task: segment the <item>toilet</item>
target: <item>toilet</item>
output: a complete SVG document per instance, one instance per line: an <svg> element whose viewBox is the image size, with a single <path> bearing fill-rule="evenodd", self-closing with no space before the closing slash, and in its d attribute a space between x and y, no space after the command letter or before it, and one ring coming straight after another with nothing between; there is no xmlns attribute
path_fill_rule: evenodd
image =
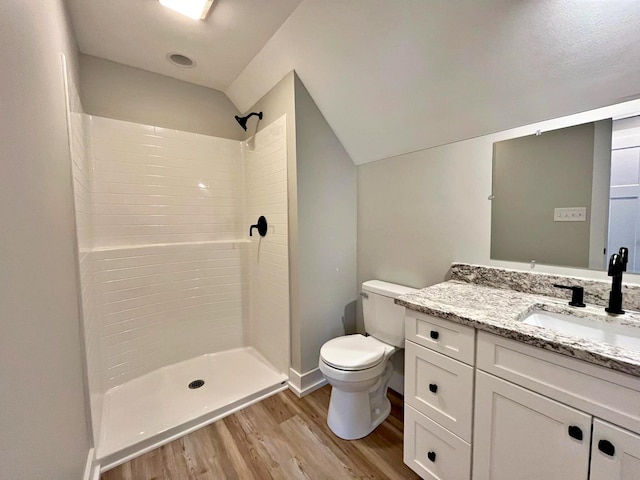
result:
<svg viewBox="0 0 640 480"><path fill-rule="evenodd" d="M415 291L415 289L378 280L363 282L361 291L365 330L368 335L355 334L335 338L325 343L320 349L319 368L332 388L327 421L329 427L338 437L349 440L365 437L387 418L391 407L386 392L394 368L389 360L396 351L404 347L404 307L395 305L394 299L400 295Z"/></svg>

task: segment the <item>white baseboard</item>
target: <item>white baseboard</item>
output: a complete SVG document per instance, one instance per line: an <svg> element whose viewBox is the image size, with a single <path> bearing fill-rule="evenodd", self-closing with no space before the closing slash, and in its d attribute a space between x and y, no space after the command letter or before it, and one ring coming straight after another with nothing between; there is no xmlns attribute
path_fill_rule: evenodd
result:
<svg viewBox="0 0 640 480"><path fill-rule="evenodd" d="M327 384L327 382L319 368L314 369L308 372L301 374L290 367L289 380L289 387L300 399Z"/></svg>
<svg viewBox="0 0 640 480"><path fill-rule="evenodd" d="M91 448L88 453L85 469L83 477L83 480L100 480L100 465L96 462L95 455L95 449Z"/></svg>

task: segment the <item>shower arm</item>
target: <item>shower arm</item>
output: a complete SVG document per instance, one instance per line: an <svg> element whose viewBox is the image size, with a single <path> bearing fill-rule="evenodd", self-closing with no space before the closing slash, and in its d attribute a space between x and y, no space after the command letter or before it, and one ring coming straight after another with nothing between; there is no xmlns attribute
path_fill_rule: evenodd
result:
<svg viewBox="0 0 640 480"><path fill-rule="evenodd" d="M250 117L255 115L256 117L257 115L260 120L264 117L262 112L252 112L244 117L240 117L236 115L235 118L239 125L246 131L247 129L247 122Z"/></svg>

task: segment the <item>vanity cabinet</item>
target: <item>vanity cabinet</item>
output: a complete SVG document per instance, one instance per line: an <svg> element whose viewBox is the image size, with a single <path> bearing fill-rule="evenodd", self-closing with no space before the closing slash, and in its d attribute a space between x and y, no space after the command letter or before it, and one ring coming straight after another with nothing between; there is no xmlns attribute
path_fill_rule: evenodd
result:
<svg viewBox="0 0 640 480"><path fill-rule="evenodd" d="M591 458L591 471L590 480L637 480L640 476L640 436L598 419L594 419Z"/></svg>
<svg viewBox="0 0 640 480"><path fill-rule="evenodd" d="M473 364L475 353L475 329L416 312L408 311L405 320L405 367L404 462L424 479L443 480L449 479L469 480L471 471L471 449L474 371Z"/></svg>
<svg viewBox="0 0 640 480"><path fill-rule="evenodd" d="M488 374L478 371L476 379L476 393L475 397L477 418L475 423L473 480L585 480L588 476L591 435L591 416L555 401Z"/></svg>
<svg viewBox="0 0 640 480"><path fill-rule="evenodd" d="M628 480L640 478L640 436L575 409L478 370L476 380L476 392L475 397L477 417L475 424L473 475L473 480L540 480Z"/></svg>
<svg viewBox="0 0 640 480"><path fill-rule="evenodd" d="M640 480L640 433L640 410L640 378L537 347L418 312L406 310L404 462L424 479L451 480L623 480Z"/></svg>
<svg viewBox="0 0 640 480"><path fill-rule="evenodd" d="M640 431L640 379L572 358L484 332L479 332L477 339L473 480L500 480L509 478L558 480L585 479L593 480L640 479L640 436L628 430ZM624 430L610 422L625 426Z"/></svg>

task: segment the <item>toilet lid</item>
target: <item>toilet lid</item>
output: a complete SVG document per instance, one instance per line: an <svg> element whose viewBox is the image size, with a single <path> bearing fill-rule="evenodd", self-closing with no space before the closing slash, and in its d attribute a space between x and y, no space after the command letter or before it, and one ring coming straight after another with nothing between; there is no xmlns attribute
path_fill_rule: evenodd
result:
<svg viewBox="0 0 640 480"><path fill-rule="evenodd" d="M336 338L329 341L321 347L320 355L322 360L327 364L338 369L345 370L363 370L374 366L380 363L383 359L386 351L385 344L372 337L366 337L359 334L355 334Z"/></svg>

